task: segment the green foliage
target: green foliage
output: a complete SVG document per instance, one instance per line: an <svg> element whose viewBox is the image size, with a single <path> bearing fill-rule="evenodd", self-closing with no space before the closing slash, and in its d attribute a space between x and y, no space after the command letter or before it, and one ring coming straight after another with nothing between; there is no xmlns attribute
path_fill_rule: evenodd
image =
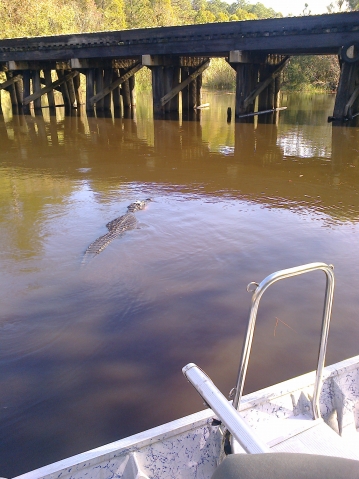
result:
<svg viewBox="0 0 359 479"><path fill-rule="evenodd" d="M175 18L173 9L172 7L171 0L151 0L151 4L154 26L168 26L173 25L177 23Z"/></svg>
<svg viewBox="0 0 359 479"><path fill-rule="evenodd" d="M2 26L0 38L8 38L30 36L38 36L101 30L103 22L101 14L93 0L0 0L0 17L2 20Z"/></svg>
<svg viewBox="0 0 359 479"><path fill-rule="evenodd" d="M126 20L125 15L124 0L106 0L102 9L102 13L104 21L104 26L106 30L120 30L126 28Z"/></svg>
<svg viewBox="0 0 359 479"><path fill-rule="evenodd" d="M148 27L234 21L282 16L272 9L265 7L262 3L250 4L244 0L240 0L231 4L221 0L24 0L0 0L0 16L2 23L0 38L7 38L29 36L37 36L92 31L117 30L128 28L143 28Z"/></svg>
<svg viewBox="0 0 359 479"><path fill-rule="evenodd" d="M351 10L359 10L359 1L357 0L349 0L347 1L348 5L348 9Z"/></svg>
<svg viewBox="0 0 359 479"><path fill-rule="evenodd" d="M195 23L198 24L212 23L215 22L216 18L214 14L210 11L203 8L201 8L197 13L195 16Z"/></svg>
<svg viewBox="0 0 359 479"><path fill-rule="evenodd" d="M253 15L258 19L273 18L279 18L284 16L280 12L276 12L274 9L265 7L260 1L254 4L249 3L245 0L237 0L239 1L231 5L236 9L240 9L245 11Z"/></svg>
<svg viewBox="0 0 359 479"><path fill-rule="evenodd" d="M238 20L242 21L245 20L252 20L257 18L257 16L253 13L247 11L242 8L238 8L234 11L236 12L233 14L237 19Z"/></svg>
<svg viewBox="0 0 359 479"><path fill-rule="evenodd" d="M275 12L272 8L268 8L263 5L263 4L259 2L253 5L248 5L247 10L248 12L253 14L259 19L274 18L278 18L284 16L280 13Z"/></svg>
<svg viewBox="0 0 359 479"><path fill-rule="evenodd" d="M213 89L235 90L235 84L236 76L235 72L225 59L221 58L216 58L211 60L211 64L209 68L204 72L203 77L203 86Z"/></svg>
<svg viewBox="0 0 359 479"><path fill-rule="evenodd" d="M339 66L337 58L331 55L319 55L317 56L307 56L293 57L290 62L290 63L284 71L283 86L286 90L299 91L334 91L337 87L339 79Z"/></svg>
<svg viewBox="0 0 359 479"><path fill-rule="evenodd" d="M125 11L127 27L128 29L143 28L153 26L154 22L150 0L125 0Z"/></svg>
<svg viewBox="0 0 359 479"><path fill-rule="evenodd" d="M341 12L348 11L352 11L359 10L359 0L333 0L327 7L328 12L331 13Z"/></svg>

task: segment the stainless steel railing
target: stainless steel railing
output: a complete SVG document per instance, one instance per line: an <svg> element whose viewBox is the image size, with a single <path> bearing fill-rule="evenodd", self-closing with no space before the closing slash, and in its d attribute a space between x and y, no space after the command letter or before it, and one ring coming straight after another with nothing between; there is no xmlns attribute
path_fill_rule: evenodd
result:
<svg viewBox="0 0 359 479"><path fill-rule="evenodd" d="M213 383L209 377L195 364L189 362L182 370L183 374L194 387L201 396L227 429L231 432L232 435L244 449L248 454L254 454L270 452L270 448L259 438L253 430L238 413L232 405Z"/></svg>
<svg viewBox="0 0 359 479"><path fill-rule="evenodd" d="M305 265L296 267L276 272L266 277L260 284L256 283L250 283L247 287L247 291L253 292L250 312L244 344L243 345L241 358L233 402L233 406L238 409L240 404L250 355L259 303L264 292L274 283L280 280L291 277L318 270L322 270L326 275L326 285L321 334L316 375L313 398L312 402L314 419L320 418L319 397L325 358L334 291L334 266L323 263L312 263Z"/></svg>

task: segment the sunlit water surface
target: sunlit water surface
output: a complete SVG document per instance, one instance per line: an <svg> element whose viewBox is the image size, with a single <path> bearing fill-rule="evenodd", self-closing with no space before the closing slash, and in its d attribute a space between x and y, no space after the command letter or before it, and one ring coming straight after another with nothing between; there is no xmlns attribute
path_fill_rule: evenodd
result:
<svg viewBox="0 0 359 479"><path fill-rule="evenodd" d="M234 94L204 92L203 101L211 104L198 115L198 121L153 121L149 97L141 94L134 119L64 117L60 108L55 119L44 109L44 116L13 117L6 107L0 117L0 269L1 273L0 350L0 475L9 477L160 424L204 408L201 400L183 377L180 369L190 361L202 367L225 394L234 386L250 301L245 285L251 281L259 281L276 270L316 261L334 263L337 284L327 357L328 364L359 353L358 288L358 223L359 215L358 170L359 132L357 128L333 127L325 121L332 113L334 96L291 96L282 98L288 109L280 114L279 124L226 124L226 109L234 104ZM315 368L324 291L324 275L320 272L274 285L262 300L245 391L249 392ZM86 247L105 232L107 222L125 213L131 201L150 197L154 199L145 210L136 213L140 226L112 242L100 255L83 261Z"/></svg>

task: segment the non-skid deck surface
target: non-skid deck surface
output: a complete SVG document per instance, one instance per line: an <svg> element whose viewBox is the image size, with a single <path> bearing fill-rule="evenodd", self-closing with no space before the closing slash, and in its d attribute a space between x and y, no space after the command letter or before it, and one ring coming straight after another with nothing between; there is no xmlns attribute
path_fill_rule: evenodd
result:
<svg viewBox="0 0 359 479"><path fill-rule="evenodd" d="M359 460L359 434L353 429L352 433L343 437L340 436L321 419L316 420L312 420L306 416L292 417L294 418L269 420L259 424L254 429L258 437L270 447L273 452L286 452L316 454L340 457Z"/></svg>

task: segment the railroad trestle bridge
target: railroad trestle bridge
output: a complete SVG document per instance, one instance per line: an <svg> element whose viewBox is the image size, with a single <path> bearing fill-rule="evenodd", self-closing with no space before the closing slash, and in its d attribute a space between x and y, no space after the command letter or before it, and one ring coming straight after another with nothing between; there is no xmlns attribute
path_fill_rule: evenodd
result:
<svg viewBox="0 0 359 479"><path fill-rule="evenodd" d="M60 91L67 114L85 101L87 114L114 111L117 116L135 106L135 75L143 66L152 70L152 86L154 115L158 118L179 110L181 97L182 112L193 112L201 103L202 75L213 57L225 57L236 73L236 119L260 110L274 110L279 107L279 93L282 72L292 55L338 55L341 67L341 72L332 120L339 124L359 115L359 12L302 17L296 17L184 26L27 38L0 39L0 70L6 74L6 80L0 83L0 88L9 92L13 109L28 113L31 105L37 112L46 104L51 110L56 107L54 91ZM80 73L86 77L86 99L81 99L80 86ZM41 100L46 94L47 102ZM249 122L253 117L243 118Z"/></svg>

